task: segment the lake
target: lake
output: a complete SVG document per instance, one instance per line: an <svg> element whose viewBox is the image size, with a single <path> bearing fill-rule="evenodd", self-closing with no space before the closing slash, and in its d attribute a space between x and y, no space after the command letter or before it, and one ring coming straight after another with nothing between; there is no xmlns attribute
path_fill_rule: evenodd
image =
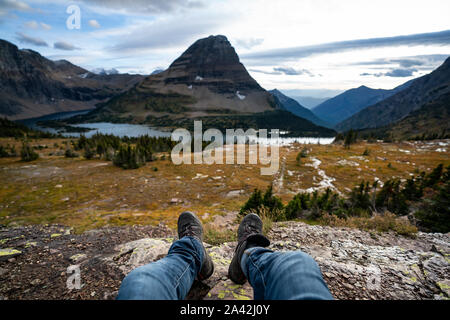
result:
<svg viewBox="0 0 450 320"><path fill-rule="evenodd" d="M155 137L170 137L172 132L162 131L146 125L132 124L124 124L101 122L96 123L71 124L71 126L91 129L90 131L82 133L72 132L63 132L62 135L69 137L78 137L82 134L88 138L97 133L106 134L110 134L121 137L127 136L130 137L138 137L144 135ZM33 129L54 133L58 133L58 130L52 128L37 126L38 121L55 120L59 120L66 119L73 116L85 114L92 110L83 110L85 111L65 112L52 114L37 118L18 121ZM270 144L289 145L296 142L303 144L331 144L334 140L334 138L302 137L281 137L275 140L258 138L257 141L263 144Z"/></svg>

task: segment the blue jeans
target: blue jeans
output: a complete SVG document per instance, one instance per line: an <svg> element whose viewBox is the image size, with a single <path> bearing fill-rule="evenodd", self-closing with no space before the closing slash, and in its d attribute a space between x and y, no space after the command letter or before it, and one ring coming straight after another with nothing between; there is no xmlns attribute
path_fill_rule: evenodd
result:
<svg viewBox="0 0 450 320"><path fill-rule="evenodd" d="M283 299L287 300L296 299L333 299L323 279L317 263L308 255L300 251L290 252L273 252L267 249L259 247L255 247L246 250L241 261L241 266L254 291L254 297L257 301L261 299L272 300ZM180 300L185 298L201 268L204 254L202 244L193 237L185 237L173 243L167 256L159 261L148 264L138 268L129 273L122 282L117 299L122 300Z"/></svg>

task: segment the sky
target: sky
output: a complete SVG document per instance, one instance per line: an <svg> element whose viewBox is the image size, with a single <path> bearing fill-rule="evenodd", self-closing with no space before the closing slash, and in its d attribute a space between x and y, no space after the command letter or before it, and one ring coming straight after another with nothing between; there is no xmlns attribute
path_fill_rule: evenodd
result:
<svg viewBox="0 0 450 320"><path fill-rule="evenodd" d="M275 1L255 0L82 0L69 1L59 0L0 0L0 38L12 42L20 48L32 49L53 60L65 59L91 71L116 69L121 73L151 74L155 69L164 69L198 39L217 34L226 35L251 75L267 90L277 88L288 94L318 97L330 97L346 90L364 85L374 88L391 89L405 82L428 73L437 68L450 54L450 0L376 0L279 0ZM79 8L79 29L71 27L78 21L72 18Z"/></svg>

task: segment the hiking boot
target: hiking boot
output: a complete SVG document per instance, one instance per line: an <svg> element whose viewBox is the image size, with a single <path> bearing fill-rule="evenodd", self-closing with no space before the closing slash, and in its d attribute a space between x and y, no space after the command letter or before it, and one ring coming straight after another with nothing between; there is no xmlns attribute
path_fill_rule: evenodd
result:
<svg viewBox="0 0 450 320"><path fill-rule="evenodd" d="M244 284L246 281L246 277L242 270L241 265L241 259L243 254L246 249L253 247L266 247L270 245L270 241L262 233L263 222L258 215L252 213L245 216L240 225L238 229L238 244L235 251L232 261L229 267L228 274L230 279L234 282L238 284Z"/></svg>
<svg viewBox="0 0 450 320"><path fill-rule="evenodd" d="M214 270L214 266L211 257L207 253L203 245L203 229L201 221L197 217L194 213L188 212L184 212L179 216L178 223L178 233L179 239L188 236L196 238L201 244L204 252L204 256L201 269L197 276L198 280L205 280L213 274Z"/></svg>

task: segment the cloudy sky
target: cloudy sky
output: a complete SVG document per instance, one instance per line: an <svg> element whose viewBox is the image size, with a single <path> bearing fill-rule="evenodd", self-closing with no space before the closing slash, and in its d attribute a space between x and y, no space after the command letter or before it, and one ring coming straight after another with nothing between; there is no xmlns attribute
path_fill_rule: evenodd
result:
<svg viewBox="0 0 450 320"><path fill-rule="evenodd" d="M30 48L51 59L66 59L89 70L114 68L122 72L149 74L156 69L166 68L195 40L211 35L222 34L227 36L252 76L266 89L278 88L291 95L329 96L360 85L389 89L436 69L450 54L450 1L446 0L291 0L266 1L262 0L80 0L71 1L55 0L0 0L0 38L13 42L21 48ZM80 29L69 29L66 22L70 15L67 11L72 4L80 7Z"/></svg>

